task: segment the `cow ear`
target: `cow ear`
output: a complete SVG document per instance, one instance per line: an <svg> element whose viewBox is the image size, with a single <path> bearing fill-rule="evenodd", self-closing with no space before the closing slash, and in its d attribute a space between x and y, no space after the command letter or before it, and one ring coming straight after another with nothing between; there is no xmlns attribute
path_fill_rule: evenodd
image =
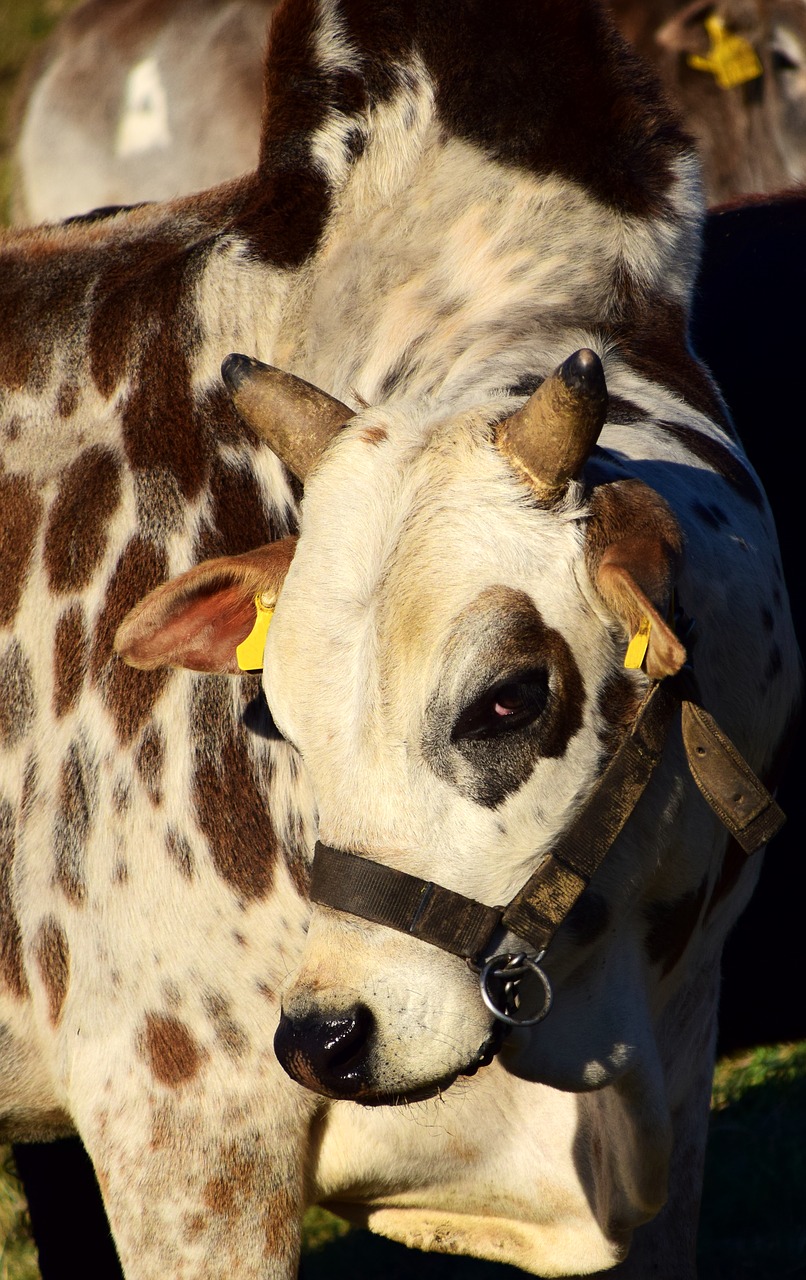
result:
<svg viewBox="0 0 806 1280"><path fill-rule="evenodd" d="M251 632L256 622L256 596L267 609L273 608L294 554L297 538L288 538L238 556L224 557L203 562L175 579L156 588L130 611L117 631L113 648L129 665L146 670L164 667L182 667L196 671L220 674L241 674L235 651Z"/></svg>
<svg viewBox="0 0 806 1280"><path fill-rule="evenodd" d="M705 19L716 7L712 0L694 0L694 2L685 4L657 29L655 39L659 47L674 55L685 54L705 54L710 43L705 26Z"/></svg>
<svg viewBox="0 0 806 1280"><path fill-rule="evenodd" d="M673 589L682 553L682 532L670 508L654 490L636 479L598 486L591 499L585 551L588 570L599 595L610 612L622 623L628 639L648 632L646 654L641 664L648 675L656 679L675 674L686 661L686 650L666 620L669 615Z"/></svg>

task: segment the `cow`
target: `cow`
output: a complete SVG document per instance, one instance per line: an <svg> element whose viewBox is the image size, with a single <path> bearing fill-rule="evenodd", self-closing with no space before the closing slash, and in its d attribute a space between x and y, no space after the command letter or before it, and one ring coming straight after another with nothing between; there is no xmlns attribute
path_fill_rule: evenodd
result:
<svg viewBox="0 0 806 1280"><path fill-rule="evenodd" d="M709 201L715 205L744 194L775 192L806 179L806 13L800 0L696 0L681 5L678 0L608 0L618 24L637 49L654 64L674 102L680 107L699 147Z"/></svg>
<svg viewBox="0 0 806 1280"><path fill-rule="evenodd" d="M265 32L277 0L83 0L60 24L30 62L16 95L12 127L16 176L12 194L12 220L18 224L61 219L101 207L165 198L197 190L247 171L258 158L261 68ZM806 17L800 0L711 0L682 6L675 0L611 0L611 9L622 31L656 68L694 135L702 156L708 202L715 204L744 193L777 190L806 177Z"/></svg>
<svg viewBox="0 0 806 1280"><path fill-rule="evenodd" d="M32 58L18 87L12 112L15 137L11 217L16 224L58 220L102 207L165 199L203 189L246 172L254 166L259 148L263 57L267 29L278 0L86 0L66 15Z"/></svg>
<svg viewBox="0 0 806 1280"><path fill-rule="evenodd" d="M284 0L273 21L260 158L256 173L195 196L73 225L16 232L1 243L2 614L2 976L5 1133L19 1140L78 1130L92 1158L126 1276L293 1276L302 1207L321 1201L405 1243L511 1262L536 1275L691 1276L722 938L751 891L759 864L747 856L781 821L768 791L799 690L798 663L769 509L706 371L688 353L685 330L702 214L697 164L677 116L598 6L585 0L432 3ZM656 769L624 830L539 961L530 945L507 961L473 951L486 985L461 956L319 904L309 927L309 855L317 838L352 881L374 863L441 881L492 926L505 896L531 874L622 747ZM677 724L683 711L694 766L721 819L692 784ZM536 421L551 424L554 449L528 448ZM320 898L328 865L319 848L312 867ZM534 1029L507 1024L548 1011ZM317 1038L326 1007L333 1044Z"/></svg>

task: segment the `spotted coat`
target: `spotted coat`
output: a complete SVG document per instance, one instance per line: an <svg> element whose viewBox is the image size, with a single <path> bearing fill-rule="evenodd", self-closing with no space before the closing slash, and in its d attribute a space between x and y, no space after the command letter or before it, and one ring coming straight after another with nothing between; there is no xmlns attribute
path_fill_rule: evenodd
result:
<svg viewBox="0 0 806 1280"><path fill-rule="evenodd" d="M657 841L657 803L567 927L550 1030L433 1100L398 1109L324 1100L280 1071L272 1046L281 992L306 956L286 1006L342 980L320 953L321 919L305 952L307 861L314 835L387 853L399 847L396 813L419 814L397 772L373 772L392 744L370 716L377 755L343 739L363 719L356 625L383 603L386 655L392 705L413 707L434 670L420 648L445 602L473 633L462 592L493 589L481 602L504 643L513 602L531 635L548 636L566 674L551 765L570 809L577 775L620 732L642 678L618 674L624 638L589 590L582 642L563 610L579 608L572 577L557 580L555 602L523 572L501 586L495 548L515 548L507 521L573 559L588 498L581 490L559 532L489 446L489 423L511 411L567 353L587 344L603 354L612 407L598 464L605 476L686 477L667 493L692 548L681 585L704 621L703 676L713 707L757 770L771 768L793 703L796 661L768 509L707 375L687 352L685 326L701 209L696 167L676 119L596 7L583 0L508 1L503 15L474 0L424 6L339 0L286 0L275 19L258 171L199 196L69 227L20 232L2 241L0 538L6 570L0 591L3 763L0 820L4 1130L14 1139L78 1130L93 1158L127 1277L294 1275L301 1208L321 1199L407 1243L504 1260L541 1275L588 1274L624 1261L617 1274L689 1275L710 1069L720 940L752 887L754 867L729 861L723 837L676 774L663 813L692 839L669 850ZM234 571L237 631L240 588L279 584L289 566L299 490L269 450L237 418L219 380L221 358L236 349L295 371L362 411L307 489L302 539L272 625L265 687L279 723L302 750L278 740L258 701L259 681L125 666L112 644L132 606L158 584L212 556ZM378 1097L413 1092L433 1078L432 1046L448 1045L442 1068L473 1069L463 1046L485 1014L458 961L435 967L458 1024L431 1037L433 971L418 950L400 1002L398 941L388 946L388 984L366 975L378 937L347 922L331 959L356 960L353 978L379 1015ZM478 769L434 748L427 775L502 847L516 829L524 867L539 855L544 835L516 808L543 767L540 744L526 743L514 779L488 787ZM424 504L456 546L399 574L390 599L377 594L379 550L395 548L418 467L427 499L435 482L446 501ZM728 583L742 630L722 626L731 679L719 677L714 628L725 616ZM468 467L506 509L506 522L489 527ZM461 888L497 894L496 872L483 857ZM205 618L223 580L217 568L190 603ZM443 827L444 877L464 875ZM204 668L207 624L188 664ZM445 706L437 703L432 732L444 740ZM764 609L776 619L774 638L758 623ZM415 870L427 870L423 846L410 851ZM653 851L636 871L635 840Z"/></svg>

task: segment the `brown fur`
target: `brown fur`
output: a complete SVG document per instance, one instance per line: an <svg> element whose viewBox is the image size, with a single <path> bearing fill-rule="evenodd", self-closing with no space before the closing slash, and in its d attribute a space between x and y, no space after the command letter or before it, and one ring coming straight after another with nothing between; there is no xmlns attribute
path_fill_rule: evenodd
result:
<svg viewBox="0 0 806 1280"><path fill-rule="evenodd" d="M0 563L4 567L0 579L0 626L10 626L14 621L32 554L41 513L41 502L31 482L25 477L0 474Z"/></svg>
<svg viewBox="0 0 806 1280"><path fill-rule="evenodd" d="M35 698L30 664L19 641L11 641L0 656L0 746L12 747L24 738L30 727L35 712Z"/></svg>
<svg viewBox="0 0 806 1280"><path fill-rule="evenodd" d="M95 446L81 455L68 467L61 480L57 497L51 508L45 533L44 559L50 587L57 593L68 594L86 587L92 579L107 546L106 527L120 503L120 465L112 452L100 446Z"/></svg>
<svg viewBox="0 0 806 1280"><path fill-rule="evenodd" d="M56 919L49 917L42 922L34 940L34 955L47 996L50 1020L54 1026L58 1025L69 986L70 962L68 941L63 929Z"/></svg>
<svg viewBox="0 0 806 1280"><path fill-rule="evenodd" d="M0 932L0 978L11 993L21 999L28 995L28 985L22 960L22 940L14 903L12 877L16 844L14 828L14 817L10 804L0 800L0 915L3 921L3 928Z"/></svg>
<svg viewBox="0 0 806 1280"><path fill-rule="evenodd" d="M63 717L75 707L85 680L89 665L89 640L84 609L80 604L74 604L60 616L56 626L53 655L54 667L53 708L57 718Z"/></svg>
<svg viewBox="0 0 806 1280"><path fill-rule="evenodd" d="M149 1012L146 1016L142 1039L142 1051L157 1082L171 1089L176 1089L195 1077L203 1068L205 1055L187 1027L176 1018Z"/></svg>

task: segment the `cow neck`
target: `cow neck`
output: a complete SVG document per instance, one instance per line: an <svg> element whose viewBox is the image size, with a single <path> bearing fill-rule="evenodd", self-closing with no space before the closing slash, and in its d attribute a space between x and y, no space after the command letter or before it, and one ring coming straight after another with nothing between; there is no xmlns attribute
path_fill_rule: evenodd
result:
<svg viewBox="0 0 806 1280"><path fill-rule="evenodd" d="M315 902L403 932L482 967L501 962L495 973L524 961L524 952L491 958L494 939L505 931L536 950L539 961L629 819L661 759L666 738L676 713L680 712L683 743L691 773L704 798L748 855L760 848L778 831L785 819L780 807L699 701L691 670L687 666L680 674L651 684L631 725L578 814L541 860L534 873L507 906L491 907L435 883L389 867L358 854L316 843L310 897ZM526 961L547 985L546 1011L551 997L545 978L532 961Z"/></svg>

